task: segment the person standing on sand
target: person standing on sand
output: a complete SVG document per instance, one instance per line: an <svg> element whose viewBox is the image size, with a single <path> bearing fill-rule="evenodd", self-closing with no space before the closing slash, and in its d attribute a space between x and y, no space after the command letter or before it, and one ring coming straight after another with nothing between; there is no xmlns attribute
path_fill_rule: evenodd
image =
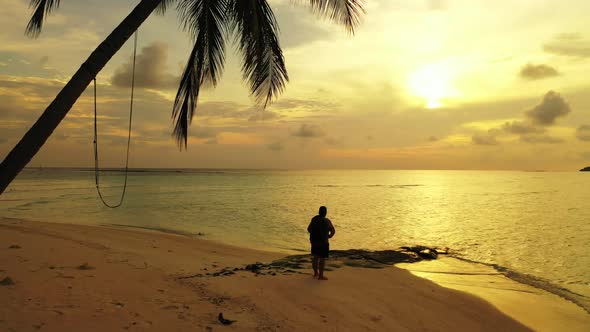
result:
<svg viewBox="0 0 590 332"><path fill-rule="evenodd" d="M325 260L329 255L329 238L333 237L335 233L335 229L331 221L326 217L327 213L327 209L324 205L319 208L319 214L312 218L310 223L307 229L310 234L310 238L312 259L312 265L314 272L314 278L318 277L318 280L328 280L324 275Z"/></svg>

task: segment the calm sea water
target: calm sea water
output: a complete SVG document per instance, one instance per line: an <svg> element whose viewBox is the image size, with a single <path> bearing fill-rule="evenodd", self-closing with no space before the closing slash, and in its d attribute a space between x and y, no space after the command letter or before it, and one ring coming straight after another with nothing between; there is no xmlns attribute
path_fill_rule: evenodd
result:
<svg viewBox="0 0 590 332"><path fill-rule="evenodd" d="M493 264L546 281L579 295L581 303L590 303L590 173L574 172L407 171L190 171L130 172L126 201L120 209L108 209L101 204L95 192L93 172L77 170L28 170L23 172L0 199L0 216L82 224L117 224L205 234L205 238L243 246L290 252L307 249L306 227L320 205L326 205L337 232L332 242L332 248L354 248L383 249L416 244L449 247L459 256L475 261ZM107 201L115 202L121 192L122 173L106 173L104 177L104 190Z"/></svg>

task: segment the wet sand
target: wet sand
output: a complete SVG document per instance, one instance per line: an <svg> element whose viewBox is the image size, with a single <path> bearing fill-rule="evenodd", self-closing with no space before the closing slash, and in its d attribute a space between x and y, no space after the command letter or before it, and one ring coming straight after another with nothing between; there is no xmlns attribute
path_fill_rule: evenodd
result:
<svg viewBox="0 0 590 332"><path fill-rule="evenodd" d="M537 331L590 331L590 315L580 306L545 290L515 281L505 276L489 266L467 262L460 260L443 256L439 259L430 261L423 261L411 264L397 264L397 266L409 270L415 275L431 280L445 287L468 292L484 299L505 313Z"/></svg>
<svg viewBox="0 0 590 332"><path fill-rule="evenodd" d="M155 331L215 331L226 330L249 331L307 331L311 330L344 331L372 330L380 331L527 331L530 322L514 310L520 305L528 306L528 315L542 315L535 303L519 302L518 296L508 301L513 307L501 305L462 291L446 288L397 267L373 268L354 267L333 260L328 282L312 279L308 269L291 268L284 265L259 271L254 262L269 263L284 258L283 254L236 247L188 236L114 227L85 226L6 219L0 219L0 331L114 331L118 330ZM221 324L217 319L220 312L236 322L228 326ZM572 318L558 313L551 318L558 321Z"/></svg>

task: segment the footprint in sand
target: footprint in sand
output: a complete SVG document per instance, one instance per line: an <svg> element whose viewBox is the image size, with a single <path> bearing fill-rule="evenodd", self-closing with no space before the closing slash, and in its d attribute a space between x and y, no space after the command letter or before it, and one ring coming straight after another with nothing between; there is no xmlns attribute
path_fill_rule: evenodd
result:
<svg viewBox="0 0 590 332"><path fill-rule="evenodd" d="M110 303L119 308L122 308L126 305L120 302L114 301L116 302L112 302Z"/></svg>
<svg viewBox="0 0 590 332"><path fill-rule="evenodd" d="M179 307L175 305L169 305L162 307L162 309L167 310L174 310L179 309Z"/></svg>
<svg viewBox="0 0 590 332"><path fill-rule="evenodd" d="M42 323L38 324L35 324L31 326L37 330L40 330L45 324L46 323Z"/></svg>

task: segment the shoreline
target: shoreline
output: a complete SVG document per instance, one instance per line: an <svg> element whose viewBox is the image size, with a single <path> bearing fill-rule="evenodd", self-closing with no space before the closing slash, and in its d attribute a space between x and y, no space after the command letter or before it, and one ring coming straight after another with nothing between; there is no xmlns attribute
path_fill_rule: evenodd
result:
<svg viewBox="0 0 590 332"><path fill-rule="evenodd" d="M576 293L568 289L536 276L523 273L511 269L497 264L472 260L459 256L456 252L449 248L444 248L442 253L440 247L433 247L439 250L440 256L463 261L469 264L482 265L491 268L499 274L518 283L553 294L565 300L573 303L590 315L590 298L584 295ZM97 226L106 227L128 228L149 231L167 233L193 237L202 237L207 235L201 232L194 233L159 227L136 226L121 224L112 224L105 223ZM305 254L308 250L297 248L278 248L262 246L258 246L253 249L258 250L280 253L290 257ZM388 250L363 250L369 252L383 252ZM345 249L343 250L335 250L340 252L356 250L359 249ZM233 244L239 247L246 247L248 244ZM390 264L396 265L403 262L390 261ZM210 240L215 242L224 243L216 240ZM451 273L459 273L459 271L454 271ZM437 281L433 279L425 277L430 280ZM400 247L404 249L410 247Z"/></svg>
<svg viewBox="0 0 590 332"><path fill-rule="evenodd" d="M0 326L26 330L39 325L45 330L58 330L66 328L89 328L99 320L102 326L95 330L121 329L158 330L158 326L175 326L177 331L197 326L202 330L217 329L221 326L215 319L218 312L222 311L231 319L238 318L237 329L300 330L334 327L386 330L418 329L428 325L436 330L496 330L500 329L527 330L526 326L539 330L535 324L547 316L542 310L554 308L558 300L544 298L546 306L513 297L513 307L502 305L504 290L485 293L472 289L452 290L448 280L428 281L428 276L415 277L416 271L408 272L396 267L374 269L353 267L349 264L342 264L328 272L333 278L325 283L310 279L309 270L282 269L259 275L243 268L247 265L259 261L267 264L284 259L285 254L237 247L192 236L164 233L158 230L124 229L120 227L88 226L40 222L0 217L0 279L10 277L14 285L0 286L0 292L9 294L2 297L1 310L10 321L0 319ZM578 312L566 310L552 318L561 326L569 323L573 332L572 317L583 327L590 327L590 315L578 317ZM432 262L443 263L446 259L408 264L416 270ZM309 298L308 289L318 293L318 299ZM313 310L320 310L326 314L318 319ZM528 308L526 312L515 310L525 303ZM215 275L222 269L228 273Z"/></svg>
<svg viewBox="0 0 590 332"><path fill-rule="evenodd" d="M506 314L536 331L586 331L590 326L590 315L580 304L558 294L539 287L513 279L489 265L460 259L450 256L436 260L396 264L396 266L407 270L414 275L425 278L445 287L462 291L475 295L487 301ZM536 314L530 315L535 310Z"/></svg>
<svg viewBox="0 0 590 332"><path fill-rule="evenodd" d="M582 294L580 294L549 281L533 275L525 274L497 264L488 263L476 261L453 255L447 256L452 259L464 262L470 265L482 266L492 269L500 275L517 283L525 285L534 289L540 290L556 296L562 299L572 303L579 307L590 315L590 298Z"/></svg>

